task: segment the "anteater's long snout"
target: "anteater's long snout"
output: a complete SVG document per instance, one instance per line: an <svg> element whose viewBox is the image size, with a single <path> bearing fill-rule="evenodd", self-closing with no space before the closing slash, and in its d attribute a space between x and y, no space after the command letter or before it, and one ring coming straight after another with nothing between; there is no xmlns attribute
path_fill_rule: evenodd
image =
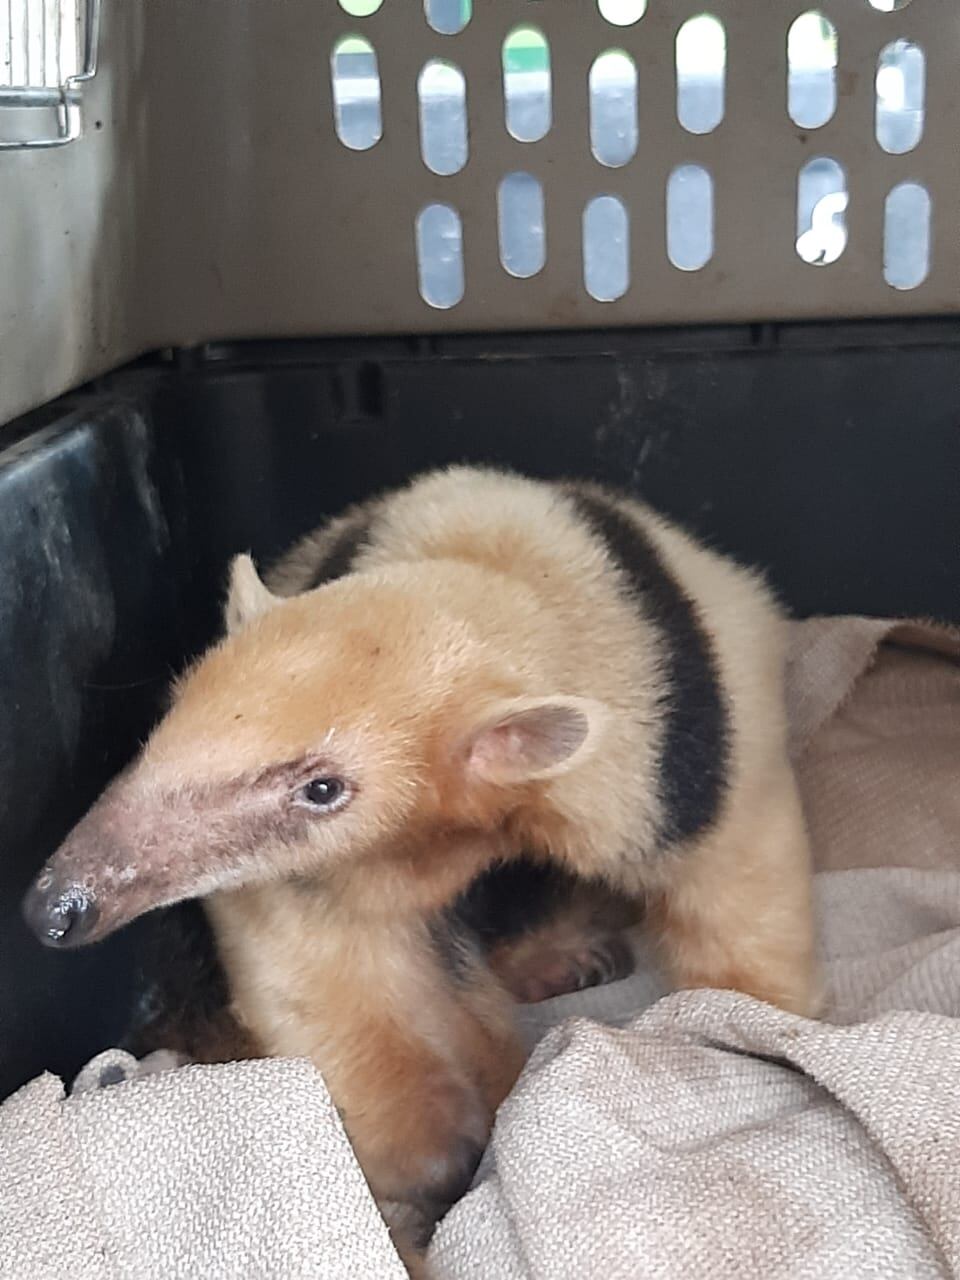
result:
<svg viewBox="0 0 960 1280"><path fill-rule="evenodd" d="M227 886L235 888L269 872L270 862L259 855L268 842L276 839L275 807L268 792L264 800L254 788L238 787L230 781L221 786L162 785L149 768L136 765L115 780L44 865L24 898L22 910L27 924L43 945L64 950L97 941L149 911L190 897L201 897Z"/></svg>
<svg viewBox="0 0 960 1280"><path fill-rule="evenodd" d="M126 779L115 782L48 860L25 895L21 909L28 927L45 946L61 949L73 948L97 940L156 904L150 889L149 859L145 860L129 821Z"/></svg>
<svg viewBox="0 0 960 1280"><path fill-rule="evenodd" d="M116 780L72 831L40 871L25 897L21 908L28 927L45 946L66 950L96 941L152 909L195 894L199 888L198 849L203 830L183 797L148 786L134 769Z"/></svg>
<svg viewBox="0 0 960 1280"><path fill-rule="evenodd" d="M52 872L44 871L28 890L23 902L23 915L30 929L45 946L60 949L74 948L90 941L96 929L100 914L94 894L83 884L55 879Z"/></svg>

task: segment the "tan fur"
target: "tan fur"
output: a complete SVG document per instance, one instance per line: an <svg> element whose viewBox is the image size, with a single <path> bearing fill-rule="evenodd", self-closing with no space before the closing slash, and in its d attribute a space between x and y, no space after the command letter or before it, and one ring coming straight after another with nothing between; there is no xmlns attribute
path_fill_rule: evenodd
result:
<svg viewBox="0 0 960 1280"><path fill-rule="evenodd" d="M713 824L684 848L650 852L661 819L656 781L664 735L662 634L626 594L604 548L582 523L563 490L503 475L464 469L427 476L375 505L372 532L348 577L288 599L312 580L318 557L363 518L356 511L300 545L270 577L274 598L240 567L227 609L232 634L189 672L124 791L124 818L193 796L214 841L182 817L177 838L193 853L153 866L154 902L216 891L209 905L240 1018L269 1054L307 1054L322 1069L378 1199L404 1203L412 1189L442 1182L451 1144L465 1136L479 1141L521 1061L499 988L478 978L463 992L453 987L430 952L423 924L495 860L531 849L638 901L647 895L675 983L735 987L801 1013L815 1009L808 849L796 788L786 754L782 682L783 640L781 616L757 576L706 550L641 505L623 500L620 508L642 527L691 601L712 646L731 722L727 793ZM289 808L292 787L307 770L347 778L350 799L340 811L308 820ZM126 906L115 874L110 925L147 907L133 886ZM93 837L62 854L68 865L83 867ZM244 826L235 821L239 794L248 808Z"/></svg>
<svg viewBox="0 0 960 1280"><path fill-rule="evenodd" d="M680 988L714 987L738 990L798 1014L812 1016L819 1008L820 994L814 974L811 887L809 851L793 777L781 768L768 771L752 789L754 798L701 843L694 856L671 859L658 879L661 891L652 898L651 920L660 931L665 960L674 984Z"/></svg>
<svg viewBox="0 0 960 1280"><path fill-rule="evenodd" d="M453 988L433 955L417 914L368 917L362 906L341 899L334 906L310 887L282 886L215 896L207 902L240 1021L253 1028L266 1055L310 1057L320 1067L366 1177L412 1274L419 1274L418 1252L407 1221L420 1198L444 1208L443 1189L456 1175L464 1141L480 1150L485 1144L495 1110L514 1083L523 1061L502 988L481 973L473 974L468 988Z"/></svg>

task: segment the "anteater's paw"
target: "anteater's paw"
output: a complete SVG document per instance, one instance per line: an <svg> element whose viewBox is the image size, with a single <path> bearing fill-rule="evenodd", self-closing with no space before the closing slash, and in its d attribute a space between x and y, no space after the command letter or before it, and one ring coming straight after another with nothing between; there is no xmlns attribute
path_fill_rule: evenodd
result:
<svg viewBox="0 0 960 1280"><path fill-rule="evenodd" d="M630 976L635 971L635 954L629 938L622 933L584 940L583 945L571 951L548 946L536 952L528 951L523 957L513 956L508 964L494 964L494 968L516 1000L522 1003L533 1003L616 981Z"/></svg>

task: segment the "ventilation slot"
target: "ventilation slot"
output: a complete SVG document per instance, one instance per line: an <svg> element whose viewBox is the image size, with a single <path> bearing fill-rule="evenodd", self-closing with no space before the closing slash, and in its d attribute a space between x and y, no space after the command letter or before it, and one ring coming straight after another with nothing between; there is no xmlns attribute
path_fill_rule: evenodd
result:
<svg viewBox="0 0 960 1280"><path fill-rule="evenodd" d="M848 203L847 187L844 171L836 161L828 158L817 158L807 163L800 172L798 183L796 252L808 264L821 266L833 263L842 255L847 243L847 236L845 215Z"/></svg>
<svg viewBox="0 0 960 1280"><path fill-rule="evenodd" d="M712 15L701 15L686 21L677 33L675 51L677 91L677 116L682 127L692 134L708 134L721 123L724 114L726 57L726 41L724 26Z"/></svg>
<svg viewBox="0 0 960 1280"><path fill-rule="evenodd" d="M626 209L621 200L613 196L606 195L593 198L585 208L583 220L583 260L585 289L590 296L600 302L614 301L625 294L629 285L629 221Z"/></svg>
<svg viewBox="0 0 960 1280"><path fill-rule="evenodd" d="M533 27L521 27L514 30L503 43L502 58L506 126L512 137L523 142L534 142L543 138L551 128L552 107L551 69L549 47L543 34Z"/></svg>
<svg viewBox="0 0 960 1280"><path fill-rule="evenodd" d="M369 41L359 36L346 36L335 45L331 61L332 84L336 131L342 144L352 150L362 151L373 147L382 136L381 91L377 57Z"/></svg>
<svg viewBox="0 0 960 1280"><path fill-rule="evenodd" d="M472 17L472 0L424 0L424 11L427 22L434 31L444 35L456 35L466 27ZM395 0L402 4L405 0Z"/></svg>
<svg viewBox="0 0 960 1280"><path fill-rule="evenodd" d="M797 18L790 27L788 35L788 113L794 124L803 129L813 129L821 127L831 119L836 109L837 38L833 24L818 11L808 11Z"/></svg>
<svg viewBox="0 0 960 1280"><path fill-rule="evenodd" d="M450 175L459 171L466 164L468 153L468 138L465 78L459 68L450 63L439 60L432 60L424 66L418 79L418 91L421 152L425 165L437 175Z"/></svg>
<svg viewBox="0 0 960 1280"><path fill-rule="evenodd" d="M349 15L353 17L365 17L370 16L379 10L384 0L339 0L340 8Z"/></svg>
<svg viewBox="0 0 960 1280"><path fill-rule="evenodd" d="M637 101L637 72L632 58L621 50L610 50L600 55L592 64L589 75L590 124L591 149L595 158L608 167L619 167L629 162L635 154L638 140Z"/></svg>
<svg viewBox="0 0 960 1280"><path fill-rule="evenodd" d="M713 183L709 172L701 166L688 164L676 168L669 177L667 189L667 254L672 265L684 271L696 271L705 266L713 255L714 241L713 221L714 215Z"/></svg>
<svg viewBox="0 0 960 1280"><path fill-rule="evenodd" d="M927 278L930 264L931 200L926 188L914 182L907 182L899 185L890 192L885 203L884 232L884 277L888 285L900 290L914 289Z"/></svg>
<svg viewBox="0 0 960 1280"><path fill-rule="evenodd" d="M612 25L623 27L633 25L643 16L647 8L647 0L598 0L598 8L601 15Z"/></svg>
<svg viewBox="0 0 960 1280"><path fill-rule="evenodd" d="M425 207L418 216L416 227L416 244L420 294L428 304L439 309L449 309L461 301L464 293L464 276L461 220L456 210L445 204L432 204Z"/></svg>
<svg viewBox="0 0 960 1280"><path fill-rule="evenodd" d="M883 150L891 154L905 154L917 146L923 134L925 105L925 57L920 47L903 40L897 40L887 45L879 55L876 79L876 140Z"/></svg>
<svg viewBox="0 0 960 1280"><path fill-rule="evenodd" d="M516 172L508 175L501 181L498 192L498 223L500 260L505 270L515 277L530 278L542 270L546 260L545 212L542 186L538 180L528 173Z"/></svg>

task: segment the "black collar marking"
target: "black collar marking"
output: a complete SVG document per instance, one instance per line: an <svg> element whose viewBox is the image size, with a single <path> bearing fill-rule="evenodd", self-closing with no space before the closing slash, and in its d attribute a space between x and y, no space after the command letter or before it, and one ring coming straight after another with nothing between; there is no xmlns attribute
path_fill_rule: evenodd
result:
<svg viewBox="0 0 960 1280"><path fill-rule="evenodd" d="M365 507L359 507L353 514L319 561L305 590L311 590L345 576L352 571L356 558L369 542L372 523L372 513Z"/></svg>
<svg viewBox="0 0 960 1280"><path fill-rule="evenodd" d="M579 516L601 542L623 577L639 609L661 632L665 657L665 686L662 701L666 716L660 767L659 790L663 813L656 847L664 849L702 834L716 818L726 790L730 742L729 716L710 638L702 626L694 604L665 566L657 549L642 527L601 491L572 486L567 490Z"/></svg>

